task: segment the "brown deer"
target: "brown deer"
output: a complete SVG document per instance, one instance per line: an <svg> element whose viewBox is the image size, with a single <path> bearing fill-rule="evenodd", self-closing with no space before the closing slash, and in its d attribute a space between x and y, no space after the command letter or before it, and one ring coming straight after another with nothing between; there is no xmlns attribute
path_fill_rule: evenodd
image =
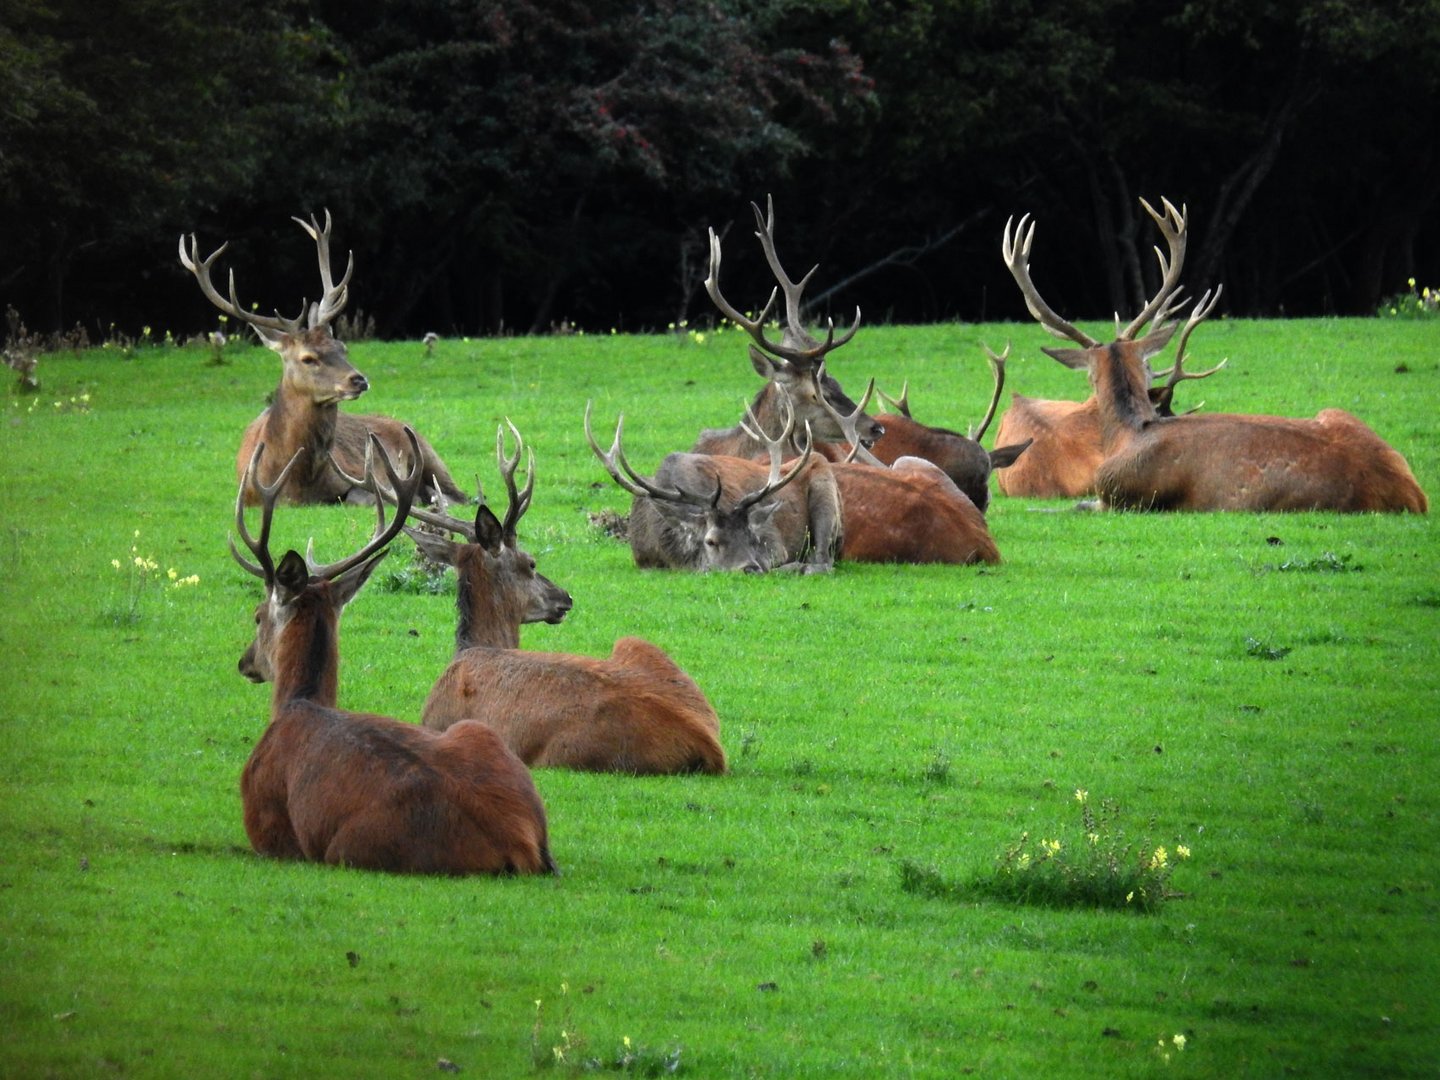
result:
<svg viewBox="0 0 1440 1080"><path fill-rule="evenodd" d="M1166 240L1168 254L1156 249L1163 278L1158 290L1135 319L1109 344L1099 343L1056 314L1040 296L1029 275L1029 256L1035 228L1028 215L1006 224L1001 252L1033 315L1052 334L1076 342L1081 348L1043 350L1065 366L1087 371L1097 403L1103 458L1094 477L1101 508L1171 510L1301 510L1425 512L1429 504L1404 459L1355 416L1338 409L1324 409L1313 420L1236 414L1161 415L1151 397L1149 359L1164 349L1178 326L1168 317L1176 302L1187 237L1187 214L1166 200L1161 214L1140 200ZM1182 333L1175 371L1181 371L1186 338L1213 308L1217 294L1206 293L1194 307Z"/></svg>
<svg viewBox="0 0 1440 1080"><path fill-rule="evenodd" d="M856 436L855 421L862 413L874 387L872 380L855 411L846 417L837 413L834 417L851 447L847 460L830 464L841 496L844 524L841 557L850 561L965 564L1001 562L984 515L946 472L933 462L920 457L902 456L887 465L864 447Z"/></svg>
<svg viewBox="0 0 1440 1080"><path fill-rule="evenodd" d="M394 719L338 709L338 630L341 611L368 579L402 525L421 482L419 440L406 428L412 465L406 480L400 480L378 437L372 434L364 472L379 516L372 538L356 553L333 564L314 566L292 549L275 564L268 548L273 512L298 453L268 485L257 476L266 447L258 443L236 495L236 530L256 561L241 556L231 540L231 551L241 566L264 581L267 595L255 612L257 636L239 666L252 681L272 681L271 720L240 776L245 830L257 854L395 872L448 874L556 872L549 850L545 811L528 770L490 727L473 721L458 723L442 733ZM387 524L372 459L382 462L397 502L394 519ZM253 489L263 508L258 541L245 526L246 494Z"/></svg>
<svg viewBox="0 0 1440 1080"><path fill-rule="evenodd" d="M459 543L428 533L406 530L431 557L454 566L459 579L457 647L454 659L434 685L423 707L422 722L429 728L444 732L457 722L472 718L487 722L526 765L636 774L725 773L727 760L719 741L719 719L696 683L657 646L633 636L616 641L609 659L519 650L519 627L524 621L559 621L570 608L570 596L536 572L535 560L517 543L516 526L529 506L534 482L534 456L529 457L525 489L517 493L515 472L525 447L512 424L517 447L513 457L504 453L504 427L497 435L497 462L510 499L503 522L482 502L473 524L414 507L409 514L464 539Z"/></svg>
<svg viewBox="0 0 1440 1080"><path fill-rule="evenodd" d="M584 428L590 447L617 485L634 496L627 530L636 566L700 571L731 570L758 573L774 569L829 572L842 542L842 513L839 493L829 463L815 455L808 431L799 455L785 468L782 460L793 440L795 413L786 409L780 434L772 439L751 412L747 412L748 436L768 448L770 468L743 457L676 452L667 456L650 479L632 469L622 449L623 413L618 419L611 449L603 452L592 434L588 402Z"/></svg>
<svg viewBox="0 0 1440 1080"><path fill-rule="evenodd" d="M227 316L250 325L263 343L282 357L282 375L271 404L246 428L237 457L237 478L243 475L256 445L263 441L271 450L262 470L260 480L268 483L285 463L299 456L283 495L294 504L369 500L370 494L352 484L333 467L332 458L353 476L362 470L369 432L377 434L393 458L406 467L410 448L402 434L403 424L385 416L339 413L338 402L356 399L369 388L368 380L350 363L345 345L333 336L331 323L345 307L354 261L352 252L343 278L334 282L330 262L331 219L327 209L323 229L312 215L310 222L294 217L316 244L323 293L318 303L306 304L295 318L261 315L242 306L236 293L233 269L230 275L228 297L220 293L211 280L211 267L229 244L223 244L207 258L200 259L195 234L180 237L179 256L182 265L194 275L204 295ZM466 498L429 443L419 438L423 481L419 497L426 501L437 492L453 500ZM254 492L246 496L249 506L259 502Z"/></svg>
<svg viewBox="0 0 1440 1080"><path fill-rule="evenodd" d="M748 408L755 427L743 422L732 428L703 430L691 452L761 460L770 457L769 445L756 433L787 425L784 414L793 409L795 420L788 452L799 454L800 448L793 438L808 427L818 444L843 438L825 404L844 414L852 413L856 404L846 395L838 382L824 371L827 356L853 339L861 321L858 307L851 327L837 338L833 321L829 321L825 341L818 341L804 328L802 294L818 267L813 268L797 283L787 275L775 251L773 200L767 197L767 213L750 203L757 224L756 236L777 283L759 316L750 318L725 299L720 289L721 243L713 228L709 230L710 264L705 286L718 311L752 338L749 354L753 368L766 382ZM782 291L787 314L780 342L772 341L764 331ZM867 446L881 436L884 429L871 418L862 414L857 421L859 436Z"/></svg>
<svg viewBox="0 0 1440 1080"><path fill-rule="evenodd" d="M986 452L981 441L994 415L1005 381L1005 362L1009 354L1009 345L999 356L985 346L985 351L994 379L994 392L979 429L971 435L919 423L912 418L909 407L907 382L897 400L882 394L895 411L878 414L874 419L883 427L883 433L868 449L879 462L889 465L904 457L921 458L938 466L983 514L988 508L990 499L989 478L993 472L1012 467L1030 445L1031 439L1023 438L1008 443L997 436L996 449Z"/></svg>

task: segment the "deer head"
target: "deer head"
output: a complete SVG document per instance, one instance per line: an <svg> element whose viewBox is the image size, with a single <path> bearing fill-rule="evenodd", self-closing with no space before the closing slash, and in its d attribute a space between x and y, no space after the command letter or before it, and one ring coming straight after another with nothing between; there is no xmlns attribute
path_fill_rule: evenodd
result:
<svg viewBox="0 0 1440 1080"><path fill-rule="evenodd" d="M797 283L787 275L775 251L773 201L768 196L766 214L754 202L751 206L757 226L756 235L777 283L759 316L750 319L726 300L720 289L721 242L714 229L709 229L710 265L705 286L713 302L725 317L746 331L753 341L748 354L758 375L782 389L794 411L797 428L808 426L818 441L840 440L843 433L835 427L826 403L839 412L850 413L856 407L837 381L823 371L827 355L852 340L860 324L861 315L858 306L852 326L837 338L833 320L828 320L825 341L818 341L804 328L802 294L818 267L814 267ZM785 317L781 340L775 343L764 331L782 291L785 299ZM857 424L860 438L868 446L883 433L883 427L870 417L862 415Z"/></svg>
<svg viewBox="0 0 1440 1080"><path fill-rule="evenodd" d="M368 389L368 380L349 361L345 345L333 336L331 325L348 301L348 284L355 264L351 252L344 276L338 283L333 280L330 262L331 217L327 209L323 229L312 215L310 222L294 218L316 244L322 288L321 300L311 304L303 300L300 314L289 319L276 312L272 317L244 308L237 296L233 268L230 273L228 297L220 292L211 281L211 268L228 246L228 241L206 258L199 259L196 235L180 237L179 256L181 264L194 275L204 295L224 314L250 326L265 345L280 355L283 366L281 393L321 407L356 398Z"/></svg>
<svg viewBox="0 0 1440 1080"><path fill-rule="evenodd" d="M371 538L359 551L334 563L320 565L290 549L276 564L268 548L275 504L296 458L290 460L275 481L265 486L256 475L266 446L258 444L237 494L235 522L238 535L255 558L253 562L240 554L232 537L229 550L241 567L263 580L267 595L255 611L256 636L239 661L239 672L254 682L274 681L281 690L281 642L296 617L307 612L309 617L298 622L324 622L330 628L328 638L333 648L340 610L353 598L387 552L387 544L399 533L422 478L417 438L411 428L404 429L412 447L412 472L401 480L377 436L372 435L367 451L364 483L375 497L378 520ZM325 664L309 653L290 650L288 654L297 666L283 675L286 686L309 686L325 704L334 704L335 663ZM260 497L261 525L258 540L247 529L244 517L245 495L252 486ZM382 487L373 470L376 455L382 463L395 507L393 518L387 524L384 501L378 496Z"/></svg>

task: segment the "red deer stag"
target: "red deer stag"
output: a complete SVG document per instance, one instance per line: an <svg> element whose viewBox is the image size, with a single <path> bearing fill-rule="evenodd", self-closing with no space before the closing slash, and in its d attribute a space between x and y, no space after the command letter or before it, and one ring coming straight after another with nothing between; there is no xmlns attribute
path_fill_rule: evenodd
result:
<svg viewBox="0 0 1440 1080"><path fill-rule="evenodd" d="M292 549L275 564L268 548L274 508L298 453L267 486L257 476L266 446L258 443L237 492L235 527L256 561L241 557L232 539L231 552L244 568L264 581L267 595L255 612L257 636L239 665L247 678L274 682L270 723L248 760L241 777L244 825L256 853L404 873L554 873L544 809L528 770L489 726L475 722L457 723L443 734L395 719L337 709L339 619L343 609L368 579L400 527L421 483L419 440L406 428L412 466L403 482L374 434L364 470L379 516L373 536L357 553L330 565L314 566ZM393 520L387 526L372 457L381 459L397 502ZM258 541L245 526L246 494L253 488L263 509Z"/></svg>
<svg viewBox="0 0 1440 1080"><path fill-rule="evenodd" d="M1009 353L1009 346L999 356L986 346L985 350L994 378L994 391L988 408L978 430L972 435L962 435L957 432L916 422L911 416L908 400L908 381L897 400L887 398L896 412L878 414L874 419L883 427L883 433L868 449L883 464L892 464L902 457L920 458L935 463L982 513L988 509L990 497L989 479L992 472L1012 467L1030 445L1031 439L1023 438L1010 443L999 437L994 451L985 451L981 441L994 415L1005 381L1004 365Z"/></svg>
<svg viewBox="0 0 1440 1080"><path fill-rule="evenodd" d="M818 265L796 283L786 273L775 250L773 201L767 197L767 212L763 215L756 204L751 204L763 253L777 282L760 314L751 319L727 301L720 290L721 243L713 228L709 230L710 262L705 288L721 313L752 338L749 354L753 368L766 382L748 408L756 427L742 423L732 428L704 430L691 452L763 460L771 455L767 442L756 433L786 425L784 413L795 411L794 435L808 427L817 443L843 438L825 404L844 414L854 411L855 404L823 367L827 355L852 340L861 322L858 306L852 326L837 338L833 321L829 322L824 342L818 341L804 329L801 298ZM787 314L780 342L774 342L764 331L782 290ZM861 439L867 446L884 433L882 428L870 417L861 415L856 423ZM788 452L800 453L792 437Z"/></svg>
<svg viewBox="0 0 1440 1080"><path fill-rule="evenodd" d="M207 258L200 260L196 235L180 238L179 255L182 265L194 275L204 295L227 316L250 325L263 343L282 357L282 375L271 404L245 430L237 457L237 478L243 475L256 445L263 441L271 450L259 479L267 484L287 461L299 456L283 494L291 504L366 501L371 497L335 470L331 457L352 475L361 472L369 432L377 434L393 458L407 468L409 449L400 423L385 416L340 414L337 403L357 398L369 388L368 380L349 361L345 345L334 337L330 325L345 307L354 262L352 252L343 278L334 282L330 262L331 218L327 210L323 230L313 216L310 222L294 218L316 243L323 294L317 303L305 305L297 317L267 316L246 309L237 298L233 269L230 275L228 297L220 293L211 280L211 267L229 244L223 244ZM423 478L420 497L428 500L436 491L453 500L466 498L431 445L419 439ZM245 495L249 506L259 502L255 492Z"/></svg>
<svg viewBox="0 0 1440 1080"><path fill-rule="evenodd" d="M1000 562L1000 556L983 515L966 493L934 461L904 455L887 465L862 446L855 433L855 423L873 391L873 379L853 414L833 416L850 443L850 458L830 465L840 492L844 523L841 557L851 561L967 564Z"/></svg>
<svg viewBox="0 0 1440 1080"><path fill-rule="evenodd" d="M1097 402L1103 457L1094 478L1101 506L1121 509L1283 511L1302 510L1425 512L1429 504L1404 459L1359 419L1339 409L1324 409L1314 419L1228 414L1161 416L1151 398L1148 360L1166 347L1177 326L1167 317L1174 304L1186 243L1186 213L1165 200L1163 215L1141 200L1165 239L1169 255L1157 249L1163 283L1144 309L1110 344L1100 344L1057 315L1040 296L1029 274L1029 256L1035 228L1028 215L1005 225L1002 254L1034 317L1052 334L1078 343L1082 348L1043 350L1064 365L1087 371ZM1185 339L1214 306L1207 291L1187 319L1175 370L1180 371ZM1152 327L1144 337L1135 336L1148 321Z"/></svg>
<svg viewBox="0 0 1440 1080"><path fill-rule="evenodd" d="M617 485L634 495L628 529L635 564L643 568L669 568L699 571L734 570L757 573L773 569L802 570L807 573L830 571L842 540L840 497L828 462L814 455L808 431L800 455L786 469L781 462L788 447L793 444L794 412L786 410L780 434L772 440L750 412L747 435L766 447L771 458L768 471L758 462L739 457L677 452L667 456L649 480L632 469L622 449L623 413L618 420L610 452L602 451L590 428L590 403L586 403L585 432L589 445Z"/></svg>
<svg viewBox="0 0 1440 1080"><path fill-rule="evenodd" d="M461 544L429 533L406 530L431 557L454 566L459 577L457 648L453 661L436 682L425 703L421 722L441 732L459 721L476 718L490 725L526 765L636 774L725 773L727 760L719 741L719 720L698 685L657 646L633 636L616 641L609 659L519 650L519 626L526 621L559 621L570 608L570 596L536 572L535 560L519 546L515 528L530 504L534 481L533 455L529 458L526 487L518 493L514 476L525 446L512 424L517 447L513 456L505 456L503 427L497 434L497 462L510 499L503 522L482 502L473 524L414 507L411 516L464 538Z"/></svg>

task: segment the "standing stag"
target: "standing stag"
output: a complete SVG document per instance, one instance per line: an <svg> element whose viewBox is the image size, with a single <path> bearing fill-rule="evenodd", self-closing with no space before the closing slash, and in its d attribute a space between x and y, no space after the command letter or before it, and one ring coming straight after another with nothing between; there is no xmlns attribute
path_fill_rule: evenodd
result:
<svg viewBox="0 0 1440 1080"><path fill-rule="evenodd" d="M649 480L631 468L622 447L623 413L618 420L610 452L602 451L591 430L589 402L584 423L588 443L616 484L633 495L628 533L636 566L704 571L735 570L756 573L777 569L830 572L842 541L842 515L840 498L829 462L815 455L808 432L799 456L786 469L782 459L793 442L795 412L785 409L780 434L772 439L752 412L747 411L746 435L767 448L769 468L744 457L677 452L667 456Z"/></svg>
<svg viewBox="0 0 1440 1080"><path fill-rule="evenodd" d="M713 228L709 230L710 262L705 288L721 313L753 339L748 352L754 369L766 382L747 410L754 427L743 422L732 428L704 430L691 452L763 460L770 456L769 444L757 433L786 425L786 414L793 410L795 420L788 452L799 453L800 447L793 439L808 428L817 443L836 441L844 437L834 422L831 410L849 414L856 406L824 368L827 355L852 340L861 322L858 306L852 326L837 339L833 320L829 322L824 342L818 341L805 330L802 314L802 295L818 265L796 283L786 273L775 251L773 201L767 197L767 211L764 215L755 203L750 204L757 224L756 234L777 284L758 317L750 318L729 303L720 291L721 244ZM781 340L775 343L764 331L783 290L786 314ZM860 438L867 446L883 434L883 427L862 413L856 422Z"/></svg>
<svg viewBox="0 0 1440 1080"><path fill-rule="evenodd" d="M537 572L535 560L519 546L515 527L529 506L534 483L533 455L528 462L526 488L518 492L514 474L525 448L518 431L511 425L517 446L514 456L504 454L504 428L497 432L497 462L510 499L503 522L482 502L472 523L414 507L411 516L464 539L458 543L431 533L406 530L431 558L453 566L457 572L459 618L454 659L432 688L423 708L422 723L440 732L463 719L487 722L526 765L636 774L725 773L727 760L718 739L719 719L696 683L657 646L633 636L616 641L609 659L519 650L519 626L526 621L560 622L572 604L569 595Z"/></svg>
<svg viewBox="0 0 1440 1080"><path fill-rule="evenodd" d="M986 452L981 441L994 415L1005 381L1004 365L1009 353L1009 345L1000 356L985 346L985 351L994 379L994 392L978 431L969 435L916 422L910 415L907 382L898 399L888 399L897 412L879 414L874 419L883 427L883 433L868 449L883 464L892 464L904 457L925 459L939 467L982 513L988 509L990 497L989 479L992 472L1012 467L1033 441L1025 436L1008 444L1003 437L997 437L995 450Z"/></svg>
<svg viewBox="0 0 1440 1080"><path fill-rule="evenodd" d="M334 337L330 325L345 307L354 261L351 252L343 278L334 282L330 262L331 219L327 209L323 230L313 216L309 222L294 217L316 244L323 293L318 303L306 304L295 318L262 315L243 306L237 298L233 269L229 276L229 296L222 295L211 281L211 268L229 242L201 260L195 234L180 237L179 256L182 265L194 275L204 295L225 315L250 325L264 344L282 357L282 375L271 404L246 428L237 457L237 478L243 476L257 444L264 442L271 451L258 479L268 484L285 462L295 461L283 495L293 504L368 501L371 496L342 475L332 464L332 458L353 476L362 471L369 433L375 433L402 468L408 468L411 448L402 434L403 424L385 416L340 414L337 403L357 398L369 388L368 380L349 361L345 345ZM443 462L425 440L418 439L422 480L420 499L427 500L437 492L450 499L465 499ZM259 502L255 491L245 495L248 506Z"/></svg>
<svg viewBox="0 0 1440 1080"><path fill-rule="evenodd" d="M370 576L401 526L421 483L419 439L407 428L412 466L402 482L376 436L372 435L364 477L378 509L373 537L357 553L330 565L314 566L292 549L275 565L268 547L275 503L299 457L295 455L270 485L257 476L266 446L258 443L237 492L235 528L256 561L241 557L232 540L231 551L241 566L264 581L267 595L255 612L256 638L240 662L240 671L253 681L273 681L271 720L240 777L245 827L254 850L260 854L394 872L453 874L486 873L553 873L544 808L527 769L491 728L473 721L458 723L442 734L394 719L337 709L339 618L344 607ZM372 458L381 460L397 502L393 519L387 525ZM245 526L246 494L253 489L263 507L258 541Z"/></svg>
<svg viewBox="0 0 1440 1080"><path fill-rule="evenodd" d="M1156 249L1163 279L1158 290L1137 317L1108 344L1099 343L1057 315L1041 297L1030 278L1028 261L1035 228L1028 215L1006 224L1001 252L1033 315L1053 335L1076 342L1081 348L1043 350L1064 365L1087 371L1097 404L1103 458L1094 476L1101 507L1165 510L1303 510L1425 512L1429 504L1404 459L1359 419L1339 409L1324 409L1314 419L1228 414L1161 415L1152 398L1149 359L1164 349L1178 326L1168 318L1175 305L1187 238L1186 213L1165 200L1162 214L1140 201L1165 238L1168 254ZM1172 378L1181 379L1186 339L1215 305L1208 291L1197 303L1185 325ZM1151 328L1143 338L1136 335L1148 322Z"/></svg>

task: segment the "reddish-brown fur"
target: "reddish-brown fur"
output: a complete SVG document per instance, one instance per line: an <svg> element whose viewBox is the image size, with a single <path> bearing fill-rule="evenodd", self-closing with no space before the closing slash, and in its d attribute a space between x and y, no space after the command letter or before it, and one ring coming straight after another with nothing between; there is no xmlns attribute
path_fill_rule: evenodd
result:
<svg viewBox="0 0 1440 1080"><path fill-rule="evenodd" d="M930 461L942 470L982 513L989 507L989 476L998 470L1013 469L1016 462L1028 454L1027 436L1012 441L1017 445L1008 445L1005 439L997 436L997 449L988 453L977 439L967 437L956 432L923 424L901 414L883 413L874 417L884 432L869 448L876 458L888 465L906 456Z"/></svg>
<svg viewBox="0 0 1440 1080"><path fill-rule="evenodd" d="M455 658L433 687L423 708L422 723L441 732L470 717L491 725L513 752L528 765L641 774L726 771L726 758L718 739L719 719L696 683L657 646L632 636L618 640L609 659L519 650L519 628L524 621L559 621L570 608L570 596L536 572L534 560L518 546L515 530L520 500L507 477L513 503L504 527L484 505L477 512L474 528L464 530L471 542L457 543L412 532L427 553L454 566L458 577L459 631Z"/></svg>
<svg viewBox="0 0 1440 1080"><path fill-rule="evenodd" d="M1007 469L996 474L998 488L1008 496L1043 498L1077 498L1094 493L1095 471L1102 459L1098 403L1093 396L1082 402L1036 399L1013 393L1011 406L1001 415L996 437L997 446L1032 440L1024 454Z"/></svg>
<svg viewBox="0 0 1440 1080"><path fill-rule="evenodd" d="M274 681L270 723L241 774L245 827L253 848L260 854L395 872L458 874L553 872L544 808L527 769L490 728L473 721L458 723L443 733L380 716L337 709L338 627L341 611L376 567L405 510L357 555L312 574L304 559L292 550L273 566L267 548L270 518L281 483L261 492L265 518L258 544L244 530L242 497L237 497L237 526L260 563L241 563L266 580L267 596L256 611L257 637L241 662L241 672L254 679ZM419 473L402 498L407 508Z"/></svg>
<svg viewBox="0 0 1440 1080"><path fill-rule="evenodd" d="M889 468L859 463L836 463L831 466L841 494L844 517L842 558L856 561L963 564L1000 562L1000 554L987 528L985 517L968 497L934 463L916 458L902 458Z"/></svg>

